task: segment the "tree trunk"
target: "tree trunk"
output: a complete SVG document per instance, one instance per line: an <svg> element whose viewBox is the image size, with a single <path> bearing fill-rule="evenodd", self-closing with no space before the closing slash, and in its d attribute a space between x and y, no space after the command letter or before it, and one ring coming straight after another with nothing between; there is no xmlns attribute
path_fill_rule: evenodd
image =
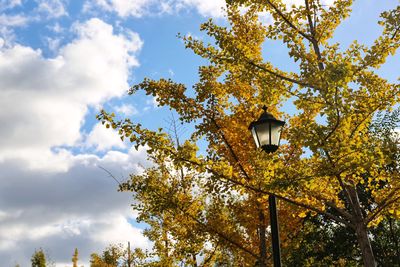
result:
<svg viewBox="0 0 400 267"><path fill-rule="evenodd" d="M130 247L130 243L128 240L128 260L127 261L128 267L131 267L131 252Z"/></svg>
<svg viewBox="0 0 400 267"><path fill-rule="evenodd" d="M363 262L365 267L374 267L377 265L376 264L374 256L370 242L368 235L367 229L364 223L362 222L361 222L356 225L356 234L359 246L361 250L362 254Z"/></svg>
<svg viewBox="0 0 400 267"><path fill-rule="evenodd" d="M396 257L395 255L396 260L395 262L400 265L400 252L399 247L398 236L396 236L393 227L393 219L391 218L389 218L389 224L391 235L392 240L395 245Z"/></svg>
<svg viewBox="0 0 400 267"><path fill-rule="evenodd" d="M192 255L193 261L193 267L198 267L197 262L196 254L193 253Z"/></svg>
<svg viewBox="0 0 400 267"><path fill-rule="evenodd" d="M364 216L362 212L356 188L352 186L349 186L346 188L349 194L350 200L350 204L353 210L353 216L356 234L358 243L361 250L363 262L365 267L377 267L370 241L368 235L366 224L364 222Z"/></svg>

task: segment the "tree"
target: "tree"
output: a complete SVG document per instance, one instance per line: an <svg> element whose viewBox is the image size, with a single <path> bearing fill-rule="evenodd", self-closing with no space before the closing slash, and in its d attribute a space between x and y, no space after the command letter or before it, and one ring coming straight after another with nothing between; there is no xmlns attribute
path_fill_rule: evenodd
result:
<svg viewBox="0 0 400 267"><path fill-rule="evenodd" d="M32 267L46 267L46 258L45 254L42 249L38 249L40 250L35 250L35 251L31 258Z"/></svg>
<svg viewBox="0 0 400 267"><path fill-rule="evenodd" d="M106 263L103 260L97 253L92 253L90 259L90 267L107 267Z"/></svg>
<svg viewBox="0 0 400 267"><path fill-rule="evenodd" d="M122 246L120 245L110 245L102 252L101 256L95 253L91 254L90 266L93 267L115 267L119 266L119 261L123 253Z"/></svg>
<svg viewBox="0 0 400 267"><path fill-rule="evenodd" d="M133 177L141 183L127 188L141 194L139 188L150 181L159 195L151 195L150 202L143 196L143 213L150 217L154 211L157 218L162 217L161 213L152 209L157 201L165 200L164 208L174 220L182 213L186 221L179 224L192 223L206 232L199 244L211 243L213 248L221 247L240 262L258 262L259 266L266 266L268 261L267 240L267 197L274 194L280 201L281 226L298 230L298 220L291 220L291 214L297 214L297 218L319 215L352 229L365 266L375 266L376 262L368 234L386 217L400 218L400 178L398 169L389 170L385 167L393 163L393 145L377 137L371 129L373 118L379 111L390 110L399 103L400 84L389 82L375 72L400 45L400 7L382 13L379 23L384 29L370 48L355 41L346 49L329 42L337 26L350 15L352 0L337 0L330 6L323 5L317 0L305 0L303 4L289 8L279 0L228 1L227 15L231 27L220 27L211 20L201 25L201 29L216 41L212 45L190 37L182 37L187 48L209 61L209 65L199 67L199 82L190 90L185 85L164 79L158 81L147 79L131 88L130 93L142 90L155 97L161 106L168 106L178 114L181 122L195 124L195 130L185 143L177 146L163 130L155 131L144 128L128 119L121 120L103 110L98 117L103 123L118 130L122 139L127 138L137 146L147 146L150 159L154 161L156 167L148 169L145 174ZM247 128L250 122L258 117L260 106L268 104L270 112L277 117L284 117L289 125L282 134L286 142L276 154L266 154L261 151L256 152ZM266 39L281 40L293 61L300 69L297 73L284 71L263 60L262 45ZM182 169L190 174L187 182L198 190L184 199L182 186L186 173L180 179L174 178ZM376 204L369 210L360 203L359 186L363 186ZM299 112L292 116L278 109L284 102L292 102ZM273 24L266 26L259 22L258 15L262 10L271 14L274 20ZM203 140L207 141L207 151L200 156L196 143ZM238 10L241 5L248 6L244 15ZM178 233L179 238L185 238L184 234ZM175 180L174 187L167 185ZM283 235L283 246L287 236Z"/></svg>
<svg viewBox="0 0 400 267"><path fill-rule="evenodd" d="M285 265L290 266L315 266L323 261L323 265L340 265L345 262L349 265L361 265L359 252L357 248L357 240L354 232L349 228L326 219L322 216L317 216L307 216L303 222L302 231L292 237L296 242L293 242L291 248L285 256ZM399 242L400 220L384 215L382 220L375 228L370 230L369 235L371 240L371 244L379 266L400 266L400 252ZM399 169L399 164L400 150L398 145L399 137L393 134L400 121L400 108L393 111L378 115L371 127L370 132L375 134L377 138L381 138L386 143L390 144L393 148L390 156L393 160L385 168L389 171L395 171ZM360 202L364 209L371 210L378 205L372 196L366 189L365 185L368 181L369 176L364 176L364 185L357 186L357 190ZM346 201L342 194L341 199ZM336 211L332 210L330 212L334 213Z"/></svg>
<svg viewBox="0 0 400 267"><path fill-rule="evenodd" d="M72 259L73 267L78 267L78 258L79 260L78 255L78 250L79 249L75 248L74 253Z"/></svg>
<svg viewBox="0 0 400 267"><path fill-rule="evenodd" d="M237 199L237 192L220 188L213 188L219 191L224 190L223 194L208 194L212 187L219 186L214 183L209 183L209 176L204 172L189 169L177 162L171 160L167 154L161 153L156 153L150 158L157 166L147 169L145 173L138 175L132 175L130 180L122 184L121 190L129 190L134 192L135 202L132 207L139 211L138 221L147 223L151 227L143 233L154 242L154 255L159 259L151 266L176 266L183 263L188 266L208 266L229 264L229 266L253 265L258 257L257 252L258 247L261 243L258 238L257 229L258 224L254 224L254 215L259 215L259 207L255 204L254 196L249 199ZM166 137L172 149L192 154L196 150L189 142L180 145L176 121L171 119L171 130L173 137ZM209 247L210 242L215 246Z"/></svg>
<svg viewBox="0 0 400 267"><path fill-rule="evenodd" d="M287 249L283 259L284 266L358 266L362 264L359 250L357 244L357 239L354 232L349 228L325 219L323 216L318 215L316 216L307 216L304 221L301 231L293 235L291 244ZM400 237L400 220L385 216L378 226L370 230L369 235L372 247L379 266L400 266L400 252L399 247ZM376 205L372 201L367 204Z"/></svg>
<svg viewBox="0 0 400 267"><path fill-rule="evenodd" d="M149 258L147 254L140 249L135 249L132 253L129 248L125 250L122 244L110 244L101 254L93 253L91 254L90 265L92 267L131 267L142 266L140 267L147 266L146 262Z"/></svg>

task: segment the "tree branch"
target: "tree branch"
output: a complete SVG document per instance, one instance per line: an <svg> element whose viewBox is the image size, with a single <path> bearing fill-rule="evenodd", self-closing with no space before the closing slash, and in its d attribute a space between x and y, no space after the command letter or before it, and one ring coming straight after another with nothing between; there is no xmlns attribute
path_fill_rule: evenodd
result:
<svg viewBox="0 0 400 267"><path fill-rule="evenodd" d="M267 2L275 11L287 24L299 34L305 38L306 39L310 41L311 41L311 37L303 32L299 29L283 14L281 10L269 0L267 0Z"/></svg>
<svg viewBox="0 0 400 267"><path fill-rule="evenodd" d="M240 162L238 157L237 156L231 145L228 141L225 135L218 124L214 118L211 119L211 120L217 129L221 136L224 142L228 148L230 152L237 164L238 164L241 171L244 175L248 181L251 179Z"/></svg>
<svg viewBox="0 0 400 267"><path fill-rule="evenodd" d="M383 209L400 199L400 196L391 200L390 200L394 195L400 189L400 185L399 187L397 187L382 201L377 206L367 218L366 221L368 223L374 219Z"/></svg>
<svg viewBox="0 0 400 267"><path fill-rule="evenodd" d="M240 243L233 240L223 233L220 232L207 225L199 220L195 217L191 215L186 213L187 216L196 222L200 225L203 226L204 229L209 232L214 233L229 243L230 243L241 250L247 253L255 258L258 258L258 255L249 249L241 245ZM184 212L183 209L182 212Z"/></svg>
<svg viewBox="0 0 400 267"><path fill-rule="evenodd" d="M341 175L335 174L335 177L339 183L340 186L345 194L346 198L348 199L349 203L353 210L354 212L354 206L355 204L353 202L349 192L348 191L346 186L340 176ZM328 160L334 169L336 169L336 165L332 158L331 157L328 151L324 149L324 151L327 156ZM350 222L353 223L353 215L352 217L350 213L347 213Z"/></svg>
<svg viewBox="0 0 400 267"><path fill-rule="evenodd" d="M319 89L314 86L305 82L296 80L292 78L284 76L285 75L280 74L269 69L256 63L252 61L248 60L247 62L251 65L262 70L271 74L283 80L305 87L313 88L314 89Z"/></svg>
<svg viewBox="0 0 400 267"><path fill-rule="evenodd" d="M233 184L238 186L243 187L257 193L261 193L267 195L272 195L276 197L277 198L294 205L297 206L310 210L327 217L337 222L351 227L351 224L345 220L328 212L323 211L316 208L288 198L269 191L262 190L249 185L244 184L238 181L221 174L218 173L210 168L206 167L205 168L208 172L213 174L216 178L220 178L220 181L225 182L222 180L225 180ZM205 167L199 163L193 161L188 159L180 158L179 159L186 162L200 167Z"/></svg>
<svg viewBox="0 0 400 267"><path fill-rule="evenodd" d="M336 112L336 121L334 126L324 139L324 142L326 142L337 129L339 127L340 123L340 111L338 107L338 103L337 99L338 93L338 88L336 85L335 90L335 105L334 105Z"/></svg>
<svg viewBox="0 0 400 267"><path fill-rule="evenodd" d="M220 237L229 243L230 243L235 246L241 250L242 250L255 258L259 257L253 252L249 249L241 245L240 243L233 240L223 233L220 232L209 226L185 210L184 208L179 205L179 203L175 203L173 202L178 210L180 210L183 214L191 219L201 226L205 231L209 233L213 233ZM156 192L154 192L158 197L167 201L171 201L171 199L167 199L161 195ZM173 217L174 215L171 211L167 209L166 211L170 213Z"/></svg>
<svg viewBox="0 0 400 267"><path fill-rule="evenodd" d="M324 70L324 66L322 62L322 58L320 50L318 43L318 41L315 37L315 33L316 33L313 23L310 13L311 13L308 0L305 0L305 4L306 8L308 22L310 30L311 35L309 39L308 40L312 43L314 50L315 54L316 53L318 61L318 67L320 71Z"/></svg>
<svg viewBox="0 0 400 267"><path fill-rule="evenodd" d="M310 30L311 35L314 39L315 35L315 31L314 26L311 16L310 12L311 13L309 6L309 4L308 0L305 0L305 4L307 15L308 22Z"/></svg>

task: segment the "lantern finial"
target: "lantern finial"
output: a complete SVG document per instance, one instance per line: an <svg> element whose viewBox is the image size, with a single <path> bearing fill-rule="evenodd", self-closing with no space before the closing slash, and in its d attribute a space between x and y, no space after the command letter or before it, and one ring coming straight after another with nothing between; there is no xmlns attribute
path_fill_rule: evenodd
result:
<svg viewBox="0 0 400 267"><path fill-rule="evenodd" d="M266 114L266 111L267 113L268 108L265 104L262 108Z"/></svg>

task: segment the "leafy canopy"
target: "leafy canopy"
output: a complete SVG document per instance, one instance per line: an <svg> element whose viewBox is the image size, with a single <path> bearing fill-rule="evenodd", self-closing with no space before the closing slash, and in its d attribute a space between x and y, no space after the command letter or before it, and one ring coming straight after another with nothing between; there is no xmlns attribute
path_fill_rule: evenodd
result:
<svg viewBox="0 0 400 267"><path fill-rule="evenodd" d="M370 47L354 41L347 49L331 41L335 29L351 12L352 0L337 0L330 6L323 5L317 0L305 0L303 5L288 7L280 0L253 1L228 1L227 16L230 26L222 27L209 20L201 25L200 29L215 40L212 44L187 36L182 38L187 48L208 61L208 65L199 67L199 81L190 89L183 84L167 79L153 80L147 79L131 87L130 94L142 90L155 97L160 106L167 106L177 113L181 122L196 126L191 136L182 143L162 129L155 131L145 128L129 119L119 119L113 114L102 111L98 116L99 120L118 131L122 140L127 139L137 147L145 146L154 165L124 184L121 189L134 191L135 207L141 213L138 219L149 224L148 236L155 241L155 248L161 260L169 258L168 266L184 261L197 261L196 255L206 255L203 259L216 262L231 262L252 266L256 261L263 266L268 262L265 243L269 238L265 231L268 219L267 195L275 195L279 200L282 245L286 246L287 237L284 233L299 230L298 224L305 216L318 214L354 230L366 266L374 266L374 259L367 233L369 229L376 227L385 216L400 218L400 182L398 169L387 168L393 161L393 150L398 148L396 139L389 142L376 135L372 126L374 117L378 112L393 109L399 102L400 84L388 81L375 72L384 64L388 56L394 55L400 44L400 6L381 14L382 33ZM255 148L247 126L260 115L260 107L265 103L274 117L286 119L287 125L282 133L283 143L275 154L267 154ZM288 54L300 71L288 72L278 68L263 59L264 42L269 39L280 40L287 48ZM376 204L368 210L360 204L357 187L362 185ZM261 24L258 12L266 12L272 16L273 23L268 25ZM297 112L291 115L280 107L286 102L293 103ZM205 153L199 153L197 143L206 140L207 146ZM243 5L247 11L240 11Z"/></svg>

